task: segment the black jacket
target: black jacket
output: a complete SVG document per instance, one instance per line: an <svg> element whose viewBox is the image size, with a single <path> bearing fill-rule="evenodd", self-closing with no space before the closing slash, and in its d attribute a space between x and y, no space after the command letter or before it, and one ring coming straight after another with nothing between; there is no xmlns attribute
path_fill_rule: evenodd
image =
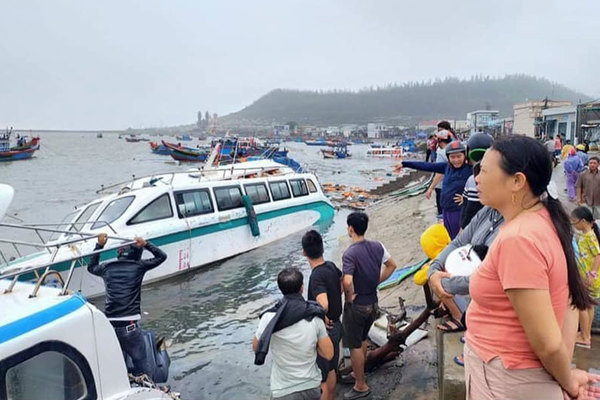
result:
<svg viewBox="0 0 600 400"><path fill-rule="evenodd" d="M145 273L150 270L158 266L167 259L167 255L163 251L148 242L144 248L149 251L155 256L151 259L135 261L131 260L118 260L106 263L99 264L100 254L95 254L91 257L91 261L87 268L88 272L94 275L102 277L104 281L106 289L106 302L105 313L108 318L114 318L130 316L140 314L141 292L142 281ZM102 248L98 243L95 250Z"/></svg>
<svg viewBox="0 0 600 400"><path fill-rule="evenodd" d="M261 316L267 312L275 312L275 315L266 327L259 340L257 350L255 354L255 365L263 365L268 351L272 334L276 332L292 325L303 319L311 320L316 316L322 319L325 317L325 311L317 302L311 301L305 301L301 294L294 294L290 295L286 295L273 307L262 313Z"/></svg>

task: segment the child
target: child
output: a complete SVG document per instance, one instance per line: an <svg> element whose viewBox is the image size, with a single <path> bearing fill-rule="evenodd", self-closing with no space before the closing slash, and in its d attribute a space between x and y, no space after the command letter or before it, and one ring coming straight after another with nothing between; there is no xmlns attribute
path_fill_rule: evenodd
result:
<svg viewBox="0 0 600 400"><path fill-rule="evenodd" d="M589 209L583 206L580 206L573 210L571 214L572 223L579 233L577 241L580 255L578 261L581 273L584 280L588 285L592 293L592 297L596 299L600 299L600 280L598 276L598 270L600 266L600 232ZM591 328L594 315L594 306L589 309L579 312L580 326L580 331L576 341L576 345L584 348L591 349Z"/></svg>
<svg viewBox="0 0 600 400"><path fill-rule="evenodd" d="M466 148L460 141L453 141L446 146L445 152L448 158L448 162L434 163L430 163L414 161L403 161L402 166L410 168L444 174L443 181L443 187L441 193L441 203L443 223L452 239L454 239L460 230L460 224L462 196L467 179L472 175L472 168L468 163L466 157Z"/></svg>

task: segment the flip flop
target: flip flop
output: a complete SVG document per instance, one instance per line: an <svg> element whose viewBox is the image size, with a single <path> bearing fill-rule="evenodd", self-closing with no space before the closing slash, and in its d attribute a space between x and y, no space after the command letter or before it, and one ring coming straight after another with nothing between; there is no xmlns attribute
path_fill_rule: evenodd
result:
<svg viewBox="0 0 600 400"><path fill-rule="evenodd" d="M441 318L450 314L449 310L448 310L442 306L439 307L432 311L432 316L437 319L437 318Z"/></svg>
<svg viewBox="0 0 600 400"><path fill-rule="evenodd" d="M344 400L352 400L365 398L370 397L371 393L370 389L364 392L357 391L353 387L350 391L346 392L343 396Z"/></svg>
<svg viewBox="0 0 600 400"><path fill-rule="evenodd" d="M461 332L465 330L465 327L458 321L452 317L451 316L448 320L443 323L438 325L437 328L443 332L449 333L454 332ZM450 325L453 324L454 326Z"/></svg>
<svg viewBox="0 0 600 400"><path fill-rule="evenodd" d="M460 355L462 356L455 356L453 359L454 362L458 365L464 367L464 358L461 358L464 356Z"/></svg>
<svg viewBox="0 0 600 400"><path fill-rule="evenodd" d="M576 342L575 345L581 348L590 349L591 349L591 343L580 342Z"/></svg>

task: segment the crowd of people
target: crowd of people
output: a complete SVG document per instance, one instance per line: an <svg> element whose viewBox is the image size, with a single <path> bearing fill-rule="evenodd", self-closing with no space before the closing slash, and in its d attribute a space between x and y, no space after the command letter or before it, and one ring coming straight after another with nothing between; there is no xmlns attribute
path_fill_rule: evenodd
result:
<svg viewBox="0 0 600 400"><path fill-rule="evenodd" d="M595 222L600 212L600 180L597 156L586 157L587 167L575 148L565 163L565 172L578 171L577 178L567 178L568 185L575 186L575 200L579 205L569 215L558 198L558 190L552 180L553 168L551 156L543 144L531 138L517 135L497 140L483 133L473 134L465 145L452 132L441 127L434 138L436 149L429 145L428 160L436 162L403 161L402 166L435 172L437 178L426 195L431 195L437 183L441 183L439 199L442 222L452 241L428 266L428 285L442 304L433 315L442 319L437 328L447 332L464 331L464 353L454 360L465 367L466 394L469 400L504 399L590 399L600 397L599 376L572 367L574 347L591 348L591 327L595 306L600 294L600 232ZM341 378L355 383L344 399L367 398L372 394L364 373L368 330L374 322L377 305L377 285L392 274L397 266L382 243L365 239L369 218L365 213L358 212L348 215L347 227L352 243L343 254L341 272L332 262L323 260L323 241L316 231L305 233L301 245L312 271L309 280L308 296L314 303L301 299L303 278L299 269L282 270L277 281L284 297L277 306L262 315L253 343L255 351L270 342L273 359L271 378L272 397L278 399L332 399L335 390L340 341L350 350L352 373ZM296 323L284 324L277 319L278 312L288 307L290 294L302 302L304 311L314 306L323 311L303 319L298 312ZM457 261L474 265L469 274L451 275ZM294 276L294 284L289 287L287 276Z"/></svg>

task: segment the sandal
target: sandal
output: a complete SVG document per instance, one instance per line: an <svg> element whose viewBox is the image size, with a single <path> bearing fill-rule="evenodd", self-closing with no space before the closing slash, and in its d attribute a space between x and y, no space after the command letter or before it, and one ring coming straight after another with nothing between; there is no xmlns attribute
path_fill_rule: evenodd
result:
<svg viewBox="0 0 600 400"><path fill-rule="evenodd" d="M367 391L363 392L357 391L356 389L352 388L350 391L346 392L343 396L344 400L351 400L363 398L370 397L371 393L371 391L369 388Z"/></svg>
<svg viewBox="0 0 600 400"><path fill-rule="evenodd" d="M587 349L591 349L591 343L584 342L578 341L574 344L578 347L584 348Z"/></svg>
<svg viewBox="0 0 600 400"><path fill-rule="evenodd" d="M432 311L432 316L437 319L445 316L450 315L450 314L449 310L448 310L442 306L439 307Z"/></svg>
<svg viewBox="0 0 600 400"><path fill-rule="evenodd" d="M464 367L464 357L461 353L461 355L457 356L454 357L453 360L457 365Z"/></svg>
<svg viewBox="0 0 600 400"><path fill-rule="evenodd" d="M465 330L464 326L458 321L452 317L451 316L448 320L443 323L438 325L437 328L442 331L447 333L456 332L461 332Z"/></svg>

